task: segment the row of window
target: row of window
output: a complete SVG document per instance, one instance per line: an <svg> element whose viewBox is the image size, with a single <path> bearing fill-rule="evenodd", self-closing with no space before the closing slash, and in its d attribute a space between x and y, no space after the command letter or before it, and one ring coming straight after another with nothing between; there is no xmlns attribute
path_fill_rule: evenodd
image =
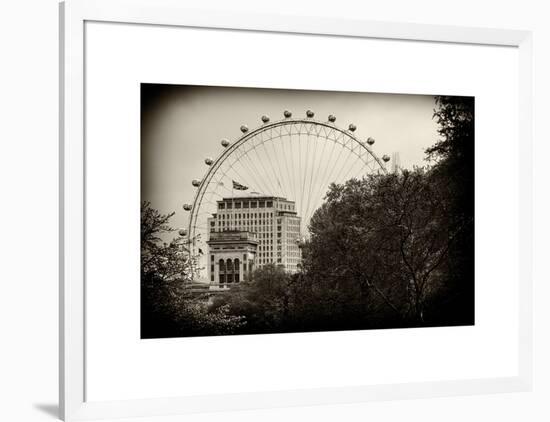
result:
<svg viewBox="0 0 550 422"><path fill-rule="evenodd" d="M220 272L219 277L219 282L220 284L231 283L239 283L240 281L240 275L238 274L221 274ZM211 281L214 281L214 276L212 273L211 277Z"/></svg>
<svg viewBox="0 0 550 422"><path fill-rule="evenodd" d="M215 259L215 255L210 255L210 259L212 263L213 263ZM247 255L245 254L243 254L243 260L246 264L247 259ZM239 262L239 259L237 258L236 257L234 261L237 263ZM224 260L222 259L220 259L220 262ZM228 261L231 261L231 259L228 259Z"/></svg>
<svg viewBox="0 0 550 422"><path fill-rule="evenodd" d="M237 258L233 260L231 259L221 259L218 261L219 271L219 284L230 283L236 283L240 282L240 265L241 261ZM246 276L247 270L253 271L254 267L253 261L249 260L247 267L247 257L245 253L243 256L243 272ZM211 254L210 278L211 282L215 280L215 269L214 262L215 256Z"/></svg>
<svg viewBox="0 0 550 422"><path fill-rule="evenodd" d="M211 249L216 250L227 250L240 249L244 249L244 247L242 246L222 246L224 247L217 246L213 246L215 247L211 247ZM215 232L216 231L212 229L211 232Z"/></svg>
<svg viewBox="0 0 550 422"><path fill-rule="evenodd" d="M246 227L245 228L246 224L243 225L239 222L233 225L227 224L227 228L225 222L223 222L218 224L218 231L232 231L230 230L246 231L250 230L260 234L265 234L261 238L273 238L273 234L271 230L265 230L265 228L252 226L250 227ZM213 223L211 225L210 232L216 232L216 228ZM282 237L280 230L277 234L278 239Z"/></svg>
<svg viewBox="0 0 550 422"><path fill-rule="evenodd" d="M231 259L226 260L220 259L219 262L219 283L231 283L240 281L240 276L239 259L235 259L232 264ZM255 260L260 268L264 265L273 263L282 264L282 258L279 253L275 262L271 253L270 256L261 256L266 254L260 254ZM286 264L289 269L296 270L297 264L301 261L298 259L286 258ZM215 281L215 271L214 264L211 264L211 271L210 280ZM246 256L243 256L245 260L243 264L243 270L246 279L247 266L246 261ZM250 271L253 271L253 261L250 259L248 267ZM213 256L211 256L212 260Z"/></svg>
<svg viewBox="0 0 550 422"><path fill-rule="evenodd" d="M270 258L259 258L258 261L258 265L261 266L275 262L272 257L268 257ZM282 263L282 258L277 258L276 262L278 263Z"/></svg>
<svg viewBox="0 0 550 422"><path fill-rule="evenodd" d="M269 213L226 213L213 214L213 218L219 220L243 220L254 221L254 224L268 225L272 225L274 220L273 217L273 213L269 212ZM286 219L287 227L299 227L300 223L300 219ZM283 219L278 217L276 220L277 225L282 225Z"/></svg>
<svg viewBox="0 0 550 422"><path fill-rule="evenodd" d="M239 272L240 270L240 260L236 259L233 261L230 259L225 260L221 259L219 261L219 271L222 272Z"/></svg>
<svg viewBox="0 0 550 422"><path fill-rule="evenodd" d="M267 229L272 229L273 225L269 224L267 226L264 224L259 224L258 222L254 221L245 221L237 220L232 223L229 221L227 222L227 227L232 225L236 227L243 226L253 227L256 228L261 229L261 231L265 231ZM224 227L226 226L226 222L224 221L218 221L218 227ZM215 221L211 221L210 224L211 227L215 227ZM278 230L280 231L282 226L278 226Z"/></svg>
<svg viewBox="0 0 550 422"><path fill-rule="evenodd" d="M227 202L222 202L218 204L218 209L233 209L233 205L235 209L248 208L273 208L273 201L229 201Z"/></svg>
<svg viewBox="0 0 550 422"><path fill-rule="evenodd" d="M273 208L273 201L261 201L263 200L255 201L237 201L234 200L230 201L222 202L218 204L218 209L222 210L225 209L242 209L269 208ZM281 202L277 204L277 209L288 211L294 211L296 206L292 203L287 203Z"/></svg>
<svg viewBox="0 0 550 422"><path fill-rule="evenodd" d="M231 219L242 218L267 219L265 218L272 219L273 217L273 213L271 212L264 212L262 213L224 213L214 214L214 218L223 219ZM220 216L218 217L215 216Z"/></svg>

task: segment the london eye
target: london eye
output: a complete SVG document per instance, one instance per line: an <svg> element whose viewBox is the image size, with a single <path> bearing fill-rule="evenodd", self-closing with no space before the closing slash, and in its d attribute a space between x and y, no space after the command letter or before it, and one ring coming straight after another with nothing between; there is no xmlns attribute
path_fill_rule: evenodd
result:
<svg viewBox="0 0 550 422"><path fill-rule="evenodd" d="M357 135L357 128L352 122L343 129L336 124L336 116L331 114L324 120L317 120L312 110L307 110L304 117L293 117L292 112L285 109L282 119L272 121L268 116L263 115L259 126L251 130L245 124L240 127L241 135L236 139L221 139L221 153L216 158L204 157L205 175L190 181L196 190L193 200L183 205L184 210L189 212L188 225L179 232L186 237L190 256L198 257L197 274L204 265L200 257L206 252L209 233L209 220L216 211L220 200L241 194L244 189L249 196L270 196L284 198L296 204L296 211L301 219L301 236L307 237L309 223L314 213L322 205L330 183L341 183L352 178L360 178L366 175L387 173L386 164L390 159L388 155L377 156L373 149L375 141L371 136L361 140Z"/></svg>

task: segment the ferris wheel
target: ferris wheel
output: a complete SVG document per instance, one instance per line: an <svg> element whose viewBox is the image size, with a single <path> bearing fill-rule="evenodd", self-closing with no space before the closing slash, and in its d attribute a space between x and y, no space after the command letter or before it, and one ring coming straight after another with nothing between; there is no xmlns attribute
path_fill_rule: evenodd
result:
<svg viewBox="0 0 550 422"><path fill-rule="evenodd" d="M240 127L242 135L235 140L221 139L223 149L216 159L204 158L207 170L203 178L192 180L192 184L197 190L192 203L187 203L182 206L189 214L187 229L181 229L180 234L187 236L190 256L206 254L206 242L208 238L208 219L217 211L217 201L243 192L234 189L235 183L246 190L247 195L282 197L295 202L295 208L301 220L301 235L307 237L309 221L318 207L322 204L329 185L369 174L387 173L385 165L390 159L386 154L380 158L373 152L374 138L368 137L364 142L355 135L357 127L351 123L346 130L335 125L336 117L330 114L325 122L315 119L313 111L307 109L305 117L293 117L291 111L285 110L281 120L273 121L266 115L261 117L261 125L251 131L245 124Z"/></svg>

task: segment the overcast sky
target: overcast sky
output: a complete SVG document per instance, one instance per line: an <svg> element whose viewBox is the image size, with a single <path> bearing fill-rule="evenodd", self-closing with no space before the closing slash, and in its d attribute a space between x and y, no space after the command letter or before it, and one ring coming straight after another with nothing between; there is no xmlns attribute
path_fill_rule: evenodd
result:
<svg viewBox="0 0 550 422"><path fill-rule="evenodd" d="M216 158L222 150L220 139L227 138L232 141L242 135L239 129L245 123L251 130L261 124L261 116L266 114L273 120L282 119L284 109L292 110L294 117L304 117L307 109L314 110L316 119L326 121L329 114L337 116L336 125L346 129L351 122L357 126L356 136L364 141L370 136L377 140L373 148L378 157L398 151L402 167L411 168L415 165L422 166L426 164L424 150L438 140L437 127L432 117L435 105L433 96L287 90L160 85L142 85L142 124L141 128L142 200L151 201L152 206L164 212L177 212L171 223L175 227L186 227L189 213L182 210L183 203L192 203L196 189L191 184L191 179L202 179L208 168L203 162L206 157Z"/></svg>

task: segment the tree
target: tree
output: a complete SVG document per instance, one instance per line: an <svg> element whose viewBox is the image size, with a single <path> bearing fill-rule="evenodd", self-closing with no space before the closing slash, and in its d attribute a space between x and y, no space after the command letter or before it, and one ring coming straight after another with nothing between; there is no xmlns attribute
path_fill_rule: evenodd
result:
<svg viewBox="0 0 550 422"><path fill-rule="evenodd" d="M442 313L441 317L457 323L470 324L474 323L474 300L475 290L474 286L475 268L475 158L475 97L440 96L436 98L436 109L433 114L439 126L440 140L426 150L427 159L435 163L431 171L435 180L446 186L449 204L448 213L450 230L457 233L455 240L449 250L449 265L446 284L453 294L449 295L442 290L439 300L439 307Z"/></svg>
<svg viewBox="0 0 550 422"><path fill-rule="evenodd" d="M439 184L433 182L430 174L423 169L387 175L370 175L361 180L353 179L341 185L331 185L325 202L312 218L310 225L311 240L305 260L306 277L315 280L316 286L322 285L343 303L354 303L364 324L386 325L415 324L425 324L427 303L439 286L442 270L447 261L449 248L453 241L454 234L447 229L446 200Z"/></svg>
<svg viewBox="0 0 550 422"><path fill-rule="evenodd" d="M426 150L427 159L433 161L441 163L446 160L446 165L455 166L456 173L465 176L471 176L470 166L474 163L475 143L475 97L448 96L438 96L436 99L436 108L434 111L434 116L439 126L438 131L440 138L437 142Z"/></svg>
<svg viewBox="0 0 550 422"><path fill-rule="evenodd" d="M175 213L163 214L152 208L149 202L143 202L141 209L141 324L142 338L170 337L231 334L243 324L243 317L228 315L228 307L221 307L211 312L207 303L200 298L194 297L188 288L191 279L193 260L190 256L183 237L177 236L168 242L162 240L175 230L168 225L170 219Z"/></svg>
<svg viewBox="0 0 550 422"><path fill-rule="evenodd" d="M229 311L234 315L244 316L246 323L239 332L246 333L256 333L279 332L288 330L290 322L290 301L289 290L292 279L282 268L273 264L269 264L255 270L249 280L233 286L229 294L218 297L215 301L212 309L217 309L222 306L227 306Z"/></svg>
<svg viewBox="0 0 550 422"><path fill-rule="evenodd" d="M166 282L189 280L191 264L186 246L185 247L184 238L180 236L175 237L168 243L162 240L163 235L174 232L174 229L169 226L168 222L174 213L163 215L158 210L151 208L150 202L143 202L141 210L141 266L142 280L148 283L152 283L160 281Z"/></svg>
<svg viewBox="0 0 550 422"><path fill-rule="evenodd" d="M433 164L427 168L386 175L372 175L360 180L352 180L340 185L332 185L322 206L313 216L310 226L311 240L304 252L304 278L326 308L343 320L363 320L364 325L436 324L445 325L473 323L474 295L474 99L469 97L437 97L434 116L439 126L440 139L426 151L426 159Z"/></svg>

